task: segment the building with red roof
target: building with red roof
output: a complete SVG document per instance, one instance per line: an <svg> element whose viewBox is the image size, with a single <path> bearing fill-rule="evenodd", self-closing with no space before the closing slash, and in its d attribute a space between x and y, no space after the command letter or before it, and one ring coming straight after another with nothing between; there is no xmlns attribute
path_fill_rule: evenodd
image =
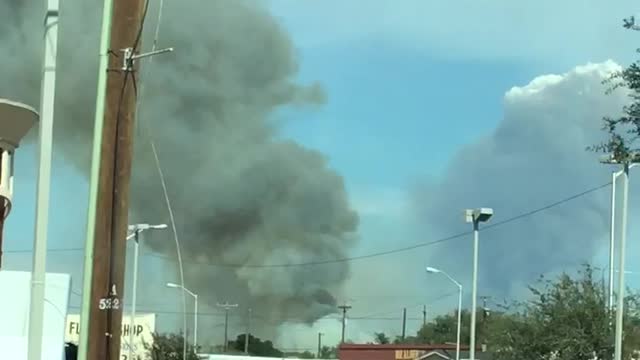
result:
<svg viewBox="0 0 640 360"><path fill-rule="evenodd" d="M338 358L341 360L451 360L455 359L456 346L451 344L426 344L422 345L400 344L341 344L338 349ZM468 359L469 346L463 345L461 348L461 359ZM482 352L482 348L477 348L476 353L478 359L485 359Z"/></svg>

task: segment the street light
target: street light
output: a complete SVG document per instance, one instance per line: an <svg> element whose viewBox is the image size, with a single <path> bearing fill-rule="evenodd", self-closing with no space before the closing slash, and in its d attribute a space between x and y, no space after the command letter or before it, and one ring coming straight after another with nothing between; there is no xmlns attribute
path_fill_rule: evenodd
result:
<svg viewBox="0 0 640 360"><path fill-rule="evenodd" d="M194 348L196 352L198 351L197 344L198 314L198 295L186 288L181 285L169 282L165 285L170 288L176 288L181 289L191 295L194 299Z"/></svg>
<svg viewBox="0 0 640 360"><path fill-rule="evenodd" d="M475 360L476 340L476 318L477 296L477 283L478 261L479 231L479 222L487 222L493 215L493 209L489 208L479 208L477 209L469 209L465 210L465 222L473 224L474 241L473 242L473 265L472 288L472 300L470 346L470 360Z"/></svg>
<svg viewBox="0 0 640 360"><path fill-rule="evenodd" d="M447 273L438 269L431 267L426 267L427 273L436 274L441 274L448 278L449 280L457 286L459 291L458 302L457 327L456 352L456 360L460 360L460 347L461 325L461 317L462 295L462 286L459 282L454 279Z"/></svg>
<svg viewBox="0 0 640 360"><path fill-rule="evenodd" d="M623 312L625 292L624 276L625 274L625 259L626 237L627 219L629 170L634 163L640 162L640 156L636 153L632 153L623 159L619 159L612 155L601 158L600 162L606 164L622 164L623 186L622 213L621 225L620 252L618 279L618 302L616 310L615 345L614 356L614 360L621 360L622 356L622 341L623 319ZM614 172L613 178L615 183L616 176Z"/></svg>
<svg viewBox="0 0 640 360"><path fill-rule="evenodd" d="M138 265L139 253L139 234L146 230L155 229L159 230L168 228L166 224L153 225L145 224L137 224L128 226L128 231L133 232L127 236L126 240L134 239L135 242L134 247L134 257L132 289L132 298L131 313L129 335L129 359L133 360L133 344L136 312L137 290Z"/></svg>
<svg viewBox="0 0 640 360"><path fill-rule="evenodd" d="M4 221L8 216L11 210L13 190L13 155L21 140L28 132L39 120L39 114L32 108L24 104L0 98L0 265L1 267L2 245L2 236Z"/></svg>
<svg viewBox="0 0 640 360"><path fill-rule="evenodd" d="M618 177L624 174L624 169L618 171L614 171L612 174L611 201L610 238L609 249L609 253L608 296L608 300L609 310L613 310L614 296L614 266L615 258L614 260L615 252L615 214L616 192L616 182ZM639 163L631 163L629 169L635 167ZM603 163L608 163L609 158L602 159Z"/></svg>

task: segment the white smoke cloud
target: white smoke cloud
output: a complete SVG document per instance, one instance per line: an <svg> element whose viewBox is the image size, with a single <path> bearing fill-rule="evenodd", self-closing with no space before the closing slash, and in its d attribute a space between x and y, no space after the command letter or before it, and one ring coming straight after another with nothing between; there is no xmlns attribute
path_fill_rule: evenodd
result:
<svg viewBox="0 0 640 360"><path fill-rule="evenodd" d="M603 115L617 115L628 98L623 90L607 96L602 82L611 72L621 69L613 60L602 63L579 66L562 75L546 75L538 77L525 86L512 88L504 96L504 117L493 133L459 150L452 159L440 183L421 187L415 194L414 200L420 219L426 220L429 226L425 233L435 237L471 230L463 221L462 209L477 207L493 207L496 212L492 221L499 221L539 207L607 182L608 168L598 163L597 154L587 151L585 147L602 142L604 135L601 130ZM539 274L578 265L583 261L590 261L607 242L609 203L607 190L603 189L570 202L508 224L481 232L480 259L480 292L501 296L513 295L524 284L529 283ZM465 284L470 284L471 237L448 242L429 249L431 263L446 270Z"/></svg>

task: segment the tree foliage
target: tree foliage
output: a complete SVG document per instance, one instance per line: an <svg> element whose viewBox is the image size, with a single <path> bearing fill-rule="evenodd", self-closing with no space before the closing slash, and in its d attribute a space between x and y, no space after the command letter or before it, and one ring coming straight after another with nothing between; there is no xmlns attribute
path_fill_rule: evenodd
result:
<svg viewBox="0 0 640 360"><path fill-rule="evenodd" d="M505 331L495 334L495 346L494 351L498 356L498 360L516 357L526 359L554 354L558 360L574 360L590 358L609 359L613 357L614 343L613 321L616 315L608 310L604 282L595 280L592 267L585 266L575 279L565 273L555 280L540 279L538 286L530 287L533 298L522 305ZM640 335L638 331L639 297L635 294L631 294L625 298L623 358L630 359L633 351L640 348Z"/></svg>
<svg viewBox="0 0 640 360"><path fill-rule="evenodd" d="M149 352L149 356L151 360L183 360L184 339L181 334L163 334L153 333L153 345L146 345ZM188 344L186 360L198 360L198 358L192 347Z"/></svg>
<svg viewBox="0 0 640 360"><path fill-rule="evenodd" d="M290 358L305 359L312 359L316 358L315 354L309 351L306 351L302 352L298 352L286 353L285 356Z"/></svg>
<svg viewBox="0 0 640 360"><path fill-rule="evenodd" d="M488 316L478 316L478 344L486 344L494 360L536 360L545 359L563 360L612 359L614 346L613 327L614 313L610 312L606 304L606 293L604 283L594 278L593 268L586 266L576 275L562 274L556 278L548 279L541 277L537 283L530 287L530 298L523 302L511 302L500 311L494 311ZM623 358L630 359L634 350L640 350L640 297L636 294L630 294L625 299ZM455 312L437 317L419 331L415 340L420 343L455 343L457 320ZM462 319L462 344L468 344L469 334L469 313L463 310Z"/></svg>
<svg viewBox="0 0 640 360"><path fill-rule="evenodd" d="M277 357L283 357L283 352L275 348L272 342L268 340L263 341L260 339L249 334L249 354L254 356ZM237 340L231 342L231 347L236 350L241 352L244 351L245 341L245 334L241 334L235 339Z"/></svg>
<svg viewBox="0 0 640 360"><path fill-rule="evenodd" d="M333 359L337 358L337 354L338 352L336 347L324 346L322 346L319 356L319 358L324 359Z"/></svg>
<svg viewBox="0 0 640 360"><path fill-rule="evenodd" d="M416 343L438 344L455 343L457 338L457 310L450 313L438 316L432 321L428 323L419 330L414 340ZM498 324L502 324L506 315L500 311L488 312L483 309L479 309L476 315L477 321L477 334L476 332L477 343L484 344L488 342L488 333ZM461 313L461 342L466 344L470 336L470 319L471 315L470 311L463 309Z"/></svg>
<svg viewBox="0 0 640 360"><path fill-rule="evenodd" d="M611 154L616 161L623 162L632 160L633 153L640 150L635 143L640 137L640 61L636 61L622 70L613 73L603 84L608 85L607 93L611 93L619 89L623 89L627 90L630 99L629 103L622 108L622 115L615 117L605 117L604 120L603 130L607 132L608 136L608 140L602 144L589 148L592 150L606 152ZM638 27L634 25L629 28L629 20L625 20L625 28L638 30ZM635 22L632 17L631 22Z"/></svg>
<svg viewBox="0 0 640 360"><path fill-rule="evenodd" d="M493 311L488 315L480 311L478 315L477 343L487 345L487 349L495 360L544 360L549 359L562 360L607 359L613 358L614 341L612 324L616 314L609 311L606 302L607 298L604 283L595 279L593 270L590 266L586 266L574 276L565 273L551 279L541 277L537 283L529 287L530 295L528 300L521 302L511 302L498 311ZM457 326L456 312L439 316L419 330L416 337L406 341L424 344L434 344L455 343ZM640 350L640 297L633 293L625 297L623 359L631 359L634 350ZM469 321L470 315L468 311L462 310L461 344L468 344L470 331Z"/></svg>
<svg viewBox="0 0 640 360"><path fill-rule="evenodd" d="M376 344L388 344L390 343L390 339L389 338L385 333L381 332L379 333L375 333L374 336L374 340Z"/></svg>

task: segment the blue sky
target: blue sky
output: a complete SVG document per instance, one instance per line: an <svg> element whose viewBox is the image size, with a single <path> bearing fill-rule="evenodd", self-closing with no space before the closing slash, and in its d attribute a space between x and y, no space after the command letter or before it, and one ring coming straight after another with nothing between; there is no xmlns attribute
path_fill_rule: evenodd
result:
<svg viewBox="0 0 640 360"><path fill-rule="evenodd" d="M634 13L630 0L611 6L601 1L579 11L581 1L566 1L560 4L544 0L518 7L507 1L491 1L479 8L466 0L456 5L446 1L384 1L342 3L334 1L294 3L282 0L268 1L272 11L292 36L299 58L301 83L321 82L329 95L327 104L318 109L284 110L280 115L287 119L280 136L292 138L325 154L334 168L343 175L354 205L361 213L360 243L352 252L357 255L413 243L420 238L411 224L416 220L407 215L408 191L416 182L439 180L459 148L492 133L503 116L504 95L511 87L524 85L540 74L567 72L576 65L613 59L624 63L632 53L633 39L620 28L620 18ZM82 246L85 230L86 180L64 162L63 158L55 157L49 248L73 248ZM35 147L28 145L19 149L17 160L15 205L6 229L4 262L6 268L29 270L31 254L10 252L31 248L35 193ZM48 271L73 273L75 290L81 288L81 252L50 252L48 260ZM391 299L385 305L400 306L411 301ZM355 263L354 275L364 271ZM457 6L468 9L458 13Z"/></svg>
<svg viewBox="0 0 640 360"><path fill-rule="evenodd" d="M292 115L299 121L291 121L284 131L284 136L290 136L326 154L335 168L344 175L349 186L405 187L418 176L438 176L454 150L491 130L500 118L502 109L502 94L515 83L520 83L531 77L532 71L514 63L504 62L489 62L445 61L433 58L426 54L395 50L382 44L371 43L359 46L311 49L301 52L301 79L310 81L318 79L325 84L328 95L328 104L312 114ZM464 106L459 106L464 99Z"/></svg>

